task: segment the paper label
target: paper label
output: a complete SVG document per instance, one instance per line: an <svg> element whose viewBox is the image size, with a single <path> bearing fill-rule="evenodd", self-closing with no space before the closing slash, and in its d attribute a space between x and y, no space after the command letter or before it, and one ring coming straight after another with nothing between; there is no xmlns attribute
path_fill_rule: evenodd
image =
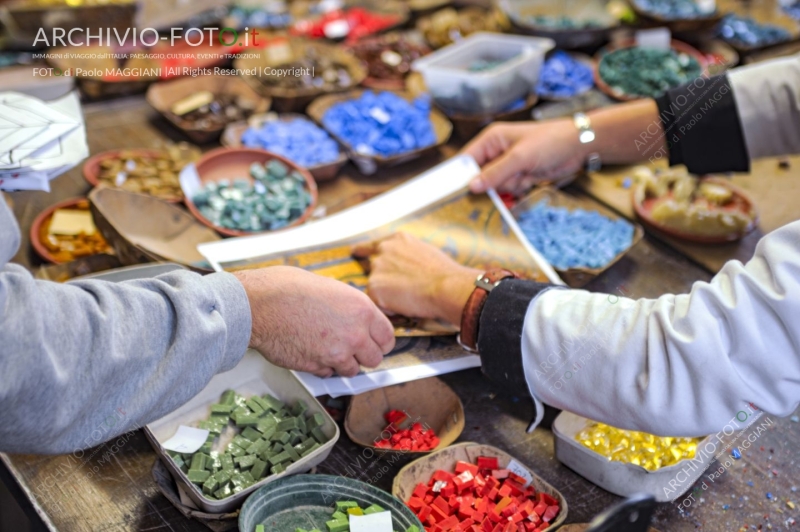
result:
<svg viewBox="0 0 800 532"><path fill-rule="evenodd" d="M669 50L671 47L671 34L669 29L665 28L655 28L653 29L641 30L636 33L636 44L641 47L665 50Z"/></svg>
<svg viewBox="0 0 800 532"><path fill-rule="evenodd" d="M696 4L701 12L706 13L713 13L716 9L716 0L696 0Z"/></svg>
<svg viewBox="0 0 800 532"><path fill-rule="evenodd" d="M350 532L393 532L393 526L391 512L387 511L362 516L352 515L349 517Z"/></svg>
<svg viewBox="0 0 800 532"><path fill-rule="evenodd" d="M174 436L162 444L165 449L176 452L185 453L192 453L197 452L206 441L209 434L209 430L190 427L181 425Z"/></svg>
<svg viewBox="0 0 800 532"><path fill-rule="evenodd" d="M531 484L533 480L531 473L523 466L515 460L511 460L506 469L519 476L526 480L525 487Z"/></svg>

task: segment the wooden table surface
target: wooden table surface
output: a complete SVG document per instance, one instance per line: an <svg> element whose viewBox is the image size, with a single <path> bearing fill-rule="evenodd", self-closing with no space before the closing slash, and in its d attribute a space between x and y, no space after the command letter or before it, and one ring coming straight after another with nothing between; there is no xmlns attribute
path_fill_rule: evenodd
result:
<svg viewBox="0 0 800 532"><path fill-rule="evenodd" d="M44 528L66 532L127 531L208 531L199 521L187 519L159 492L150 472L157 457L139 430L120 445L106 444L86 452L81 461L69 456L0 455L8 481L30 513L36 512ZM793 490L793 483L800 486L800 467L795 443L800 439L800 424L771 416L772 425L749 450L704 491L699 491L689 512L682 515L674 504L660 504L653 525L662 532L699 530L726 532L737 531L743 526L783 529L787 519L800 519L800 510L790 508L787 502L800 503L800 495ZM529 435L524 431L535 410L528 399L510 396L483 378L477 369L443 376L464 401L467 424L459 441L476 441L500 447L524 462L564 494L569 504L568 524L584 522L621 499L599 488L560 464L554 456L552 432L542 426ZM644 298L688 291L694 281L708 281L710 273L658 241L646 237L622 260L586 288L592 290ZM159 118L139 96L112 102L87 105L85 113L91 153L119 147L147 147L166 139L181 140L180 134ZM364 178L349 164L337 181L320 186L320 203L334 209L360 193L382 191L438 162L458 149L455 143L443 149L441 155ZM65 198L87 194L88 188L77 168L54 181L52 193L16 193L11 195L23 233L23 243L14 261L32 267L39 264L29 245L26 232L38 211ZM390 490L392 477L407 460L391 463L377 457L365 460L361 450L344 433L328 459L318 468L318 472L347 475Z"/></svg>

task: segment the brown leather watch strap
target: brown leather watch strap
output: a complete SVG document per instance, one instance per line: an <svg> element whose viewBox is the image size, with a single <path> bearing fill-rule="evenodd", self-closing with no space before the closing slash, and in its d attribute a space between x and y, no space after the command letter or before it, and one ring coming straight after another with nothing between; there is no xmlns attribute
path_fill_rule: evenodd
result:
<svg viewBox="0 0 800 532"><path fill-rule="evenodd" d="M519 278L518 275L511 271L503 269L495 269L487 272L479 276L475 282L475 289L470 296L462 312L461 327L459 338L461 346L473 352L477 351L478 330L481 313L489 294L493 288L503 280L509 278Z"/></svg>

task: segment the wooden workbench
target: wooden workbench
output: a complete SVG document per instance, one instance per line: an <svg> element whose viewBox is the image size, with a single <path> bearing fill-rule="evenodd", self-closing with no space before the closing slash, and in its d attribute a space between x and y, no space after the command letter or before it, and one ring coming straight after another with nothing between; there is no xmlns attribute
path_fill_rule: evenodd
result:
<svg viewBox="0 0 800 532"><path fill-rule="evenodd" d="M180 514L159 491L150 473L156 456L140 431L118 448L107 445L85 452L85 464L67 456L53 457L0 454L2 476L40 528L68 532L125 531L208 531L205 526ZM680 532L694 530L736 532L743 524L783 529L786 518L800 519L800 511L788 508L787 499L800 503L800 494L791 491L792 483L800 484L800 467L796 444L800 439L800 424L772 417L774 426L759 438L758 443L697 498L689 515L681 515L673 504L660 504L654 526L662 532ZM568 523L584 522L619 500L560 464L554 457L552 433L544 427L529 435L524 430L534 411L528 399L509 396L482 377L477 369L444 376L464 402L467 424L460 441L476 441L501 447L523 461L564 494L569 504ZM647 237L613 268L590 284L588 289L645 298L689 290L693 282L709 280L710 273L658 241ZM92 153L119 147L148 147L166 139L181 140L180 134L156 115L139 96L129 99L86 105L87 132ZM456 151L455 144L443 149L441 155L364 178L349 164L338 181L320 186L320 203L332 209L347 203L359 194L382 191L432 165ZM69 197L87 194L88 187L77 168L54 181L52 193L16 193L11 195L23 233L22 245L14 260L31 268L38 264L29 245L27 232L34 217L45 207ZM389 490L395 472L408 460L389 464L377 457L365 461L360 450L343 434L329 458L318 468L318 472L347 475ZM90 481L88 471L97 471ZM768 501L767 491L775 497Z"/></svg>

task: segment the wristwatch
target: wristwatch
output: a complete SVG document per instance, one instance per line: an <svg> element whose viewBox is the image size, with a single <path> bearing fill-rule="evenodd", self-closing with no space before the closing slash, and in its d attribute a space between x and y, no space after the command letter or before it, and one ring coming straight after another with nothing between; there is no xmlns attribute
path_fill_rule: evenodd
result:
<svg viewBox="0 0 800 532"><path fill-rule="evenodd" d="M479 275L474 283L475 287L462 312L461 329L458 339L459 344L468 351L477 353L478 330L481 313L490 292L504 280L510 278L519 278L518 274L505 269L494 269Z"/></svg>
<svg viewBox="0 0 800 532"><path fill-rule="evenodd" d="M582 144L589 144L595 141L596 137L596 132L592 129L591 120L585 113L578 112L573 115L573 122L575 126L579 131L579 142ZM587 157L585 166L587 172L594 172L600 170L602 165L599 153L595 152L591 152Z"/></svg>

